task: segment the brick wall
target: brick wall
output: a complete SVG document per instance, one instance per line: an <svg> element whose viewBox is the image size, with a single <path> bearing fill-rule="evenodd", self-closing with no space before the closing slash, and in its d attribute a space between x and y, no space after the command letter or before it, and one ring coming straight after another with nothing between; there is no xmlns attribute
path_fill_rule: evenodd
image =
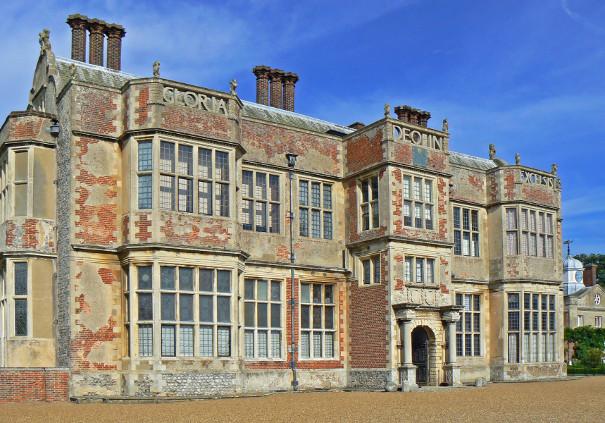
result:
<svg viewBox="0 0 605 423"><path fill-rule="evenodd" d="M0 403L31 401L67 401L69 397L69 373L68 369L56 368L0 368Z"/></svg>

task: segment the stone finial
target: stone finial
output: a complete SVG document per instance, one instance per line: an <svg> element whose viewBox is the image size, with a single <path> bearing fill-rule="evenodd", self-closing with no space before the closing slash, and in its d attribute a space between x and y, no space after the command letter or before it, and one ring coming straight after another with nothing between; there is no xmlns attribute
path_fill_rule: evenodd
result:
<svg viewBox="0 0 605 423"><path fill-rule="evenodd" d="M390 104L386 103L385 102L384 109L384 116L385 118L389 118L390 116Z"/></svg>
<svg viewBox="0 0 605 423"><path fill-rule="evenodd" d="M496 149L494 144L489 144L489 159L491 160L495 159L496 155Z"/></svg>
<svg viewBox="0 0 605 423"><path fill-rule="evenodd" d="M448 133L449 131L449 126L447 118L444 118L442 122L442 132Z"/></svg>
<svg viewBox="0 0 605 423"><path fill-rule="evenodd" d="M160 77L160 62L156 60L153 64L153 77L156 77L154 78Z"/></svg>
<svg viewBox="0 0 605 423"><path fill-rule="evenodd" d="M43 29L39 34L39 40L41 51L42 52L46 50L51 50L50 37L50 31L47 29Z"/></svg>
<svg viewBox="0 0 605 423"><path fill-rule="evenodd" d="M237 94L236 89L237 91L238 83L236 79L232 79L230 82L230 94L236 96Z"/></svg>
<svg viewBox="0 0 605 423"><path fill-rule="evenodd" d="M551 166L551 174L556 176L558 171L558 167L556 163L553 163Z"/></svg>
<svg viewBox="0 0 605 423"><path fill-rule="evenodd" d="M521 163L521 157L519 153L516 153L515 156L515 163L516 165L520 165Z"/></svg>
<svg viewBox="0 0 605 423"><path fill-rule="evenodd" d="M70 75L71 78L73 79L75 77L76 71L76 65L73 63L71 63L69 67Z"/></svg>

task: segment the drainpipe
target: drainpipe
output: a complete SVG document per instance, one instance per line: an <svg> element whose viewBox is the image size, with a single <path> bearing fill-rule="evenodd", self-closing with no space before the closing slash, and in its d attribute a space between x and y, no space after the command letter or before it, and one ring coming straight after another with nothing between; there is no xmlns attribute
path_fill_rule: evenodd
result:
<svg viewBox="0 0 605 423"><path fill-rule="evenodd" d="M296 369L295 354L296 350L295 333L295 307L296 303L295 298L295 273L294 269L295 259L293 237L293 222L294 218L293 207L292 189L294 176L293 170L296 163L297 155L292 153L287 153L286 155L289 171L289 216L290 222L289 227L290 243L291 293L290 303L291 313L291 343L290 347L291 353L291 358L290 365L292 373L292 389L297 392L298 388L298 383Z"/></svg>

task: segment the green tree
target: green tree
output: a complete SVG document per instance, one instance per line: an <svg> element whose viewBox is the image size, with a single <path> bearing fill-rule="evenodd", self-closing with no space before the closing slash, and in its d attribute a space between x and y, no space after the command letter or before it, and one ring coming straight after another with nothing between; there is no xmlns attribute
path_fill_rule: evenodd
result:
<svg viewBox="0 0 605 423"><path fill-rule="evenodd" d="M605 328L595 328L591 326L582 326L574 329L566 328L565 331L565 339L570 342L574 342L575 348L575 356L578 360L586 365L593 367L590 363L596 353L589 351L596 349L602 354L605 344Z"/></svg>

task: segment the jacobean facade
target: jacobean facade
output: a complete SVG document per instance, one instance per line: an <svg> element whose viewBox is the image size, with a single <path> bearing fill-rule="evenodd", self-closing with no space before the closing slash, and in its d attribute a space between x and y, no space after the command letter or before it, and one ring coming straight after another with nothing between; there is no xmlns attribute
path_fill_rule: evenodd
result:
<svg viewBox="0 0 605 423"><path fill-rule="evenodd" d="M300 388L414 389L418 384L467 383L481 377L493 381L564 376L562 319L560 186L555 169L547 172L498 160L492 147L489 160L452 152L446 122L441 130L426 127L430 114L405 106L395 108L396 120L385 106L384 115L372 124L344 127L292 112L297 75L257 66L257 104L239 99L234 81L228 93L163 79L157 63L152 77L136 77L120 71L122 27L77 15L67 19L73 31L72 60L54 57L47 32L41 33L41 51L26 112L10 113L1 131L2 300L1 366L9 367L57 367L69 369L71 396L201 395L291 389L293 360ZM102 34L110 35L108 68L102 67ZM84 63L87 29L95 65ZM289 168L285 153L298 154L294 168ZM290 255L290 228L293 233L294 265ZM292 186L293 219L289 215L290 182Z"/></svg>

